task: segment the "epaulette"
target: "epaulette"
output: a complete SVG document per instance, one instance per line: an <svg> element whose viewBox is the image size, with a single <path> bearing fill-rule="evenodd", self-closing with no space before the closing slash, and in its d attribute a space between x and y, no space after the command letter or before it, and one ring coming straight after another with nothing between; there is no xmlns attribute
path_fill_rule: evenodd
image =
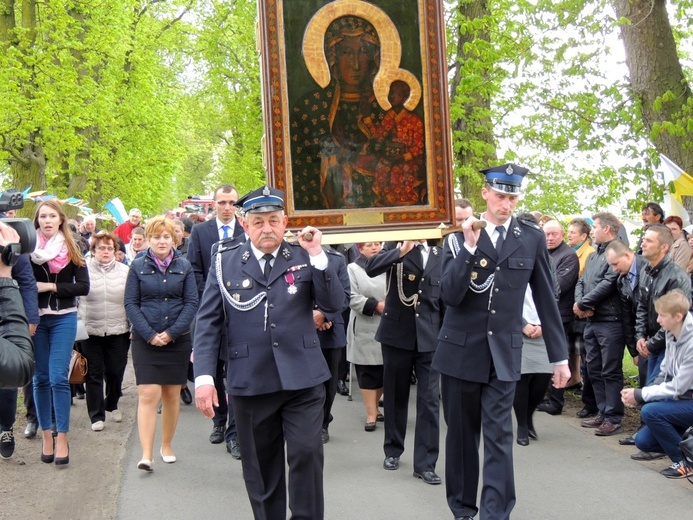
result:
<svg viewBox="0 0 693 520"><path fill-rule="evenodd" d="M245 240L238 240L241 235L238 237L231 237L217 242L213 244L212 249L212 256L214 256L217 252L222 253L235 249L239 247L244 244Z"/></svg>
<svg viewBox="0 0 693 520"><path fill-rule="evenodd" d="M541 227L536 223L530 220L524 219L520 217L517 217L516 220L517 220L522 224L526 226L536 230L540 232L543 232Z"/></svg>

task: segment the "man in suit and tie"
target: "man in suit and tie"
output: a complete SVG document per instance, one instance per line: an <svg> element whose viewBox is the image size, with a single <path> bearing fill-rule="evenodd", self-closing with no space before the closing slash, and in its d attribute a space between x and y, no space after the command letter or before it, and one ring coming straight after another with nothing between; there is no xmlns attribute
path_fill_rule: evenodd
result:
<svg viewBox="0 0 693 520"><path fill-rule="evenodd" d="M449 506L457 520L471 520L479 510L481 520L508 520L515 502L512 448L513 438L511 413L516 383L521 374L522 332L522 310L527 284L531 286L542 327L549 360L554 363L554 386L563 387L570 377L567 361L567 347L556 299L548 252L544 235L538 226L513 218L526 169L511 164L483 170L487 181L481 192L488 206L481 218L485 223L485 231L472 216L463 224L461 233L451 234L446 240L443 254L441 296L446 308L432 367L440 372L443 407L448 429L446 441L446 493ZM481 432L484 438L484 478L480 507L476 507L479 475L479 442Z"/></svg>
<svg viewBox="0 0 693 520"><path fill-rule="evenodd" d="M423 241L408 240L392 250L384 250L368 259L365 269L370 278L387 272L388 280L385 306L375 338L382 346L384 374L384 470L397 470L404 447L408 413L411 376L413 367L418 380L417 393L413 474L428 484L441 484L441 479L435 472L439 449L439 374L430 367L436 347L443 311L440 300L441 270L441 251L437 246L430 247Z"/></svg>
<svg viewBox="0 0 693 520"><path fill-rule="evenodd" d="M238 198L238 192L234 187L228 184L222 184L214 191L214 205L217 217L193 226L189 239L188 246L187 259L192 265L197 285L200 302L210 268L213 245L220 240L236 237L243 234L243 229L235 217L237 209L235 205ZM209 439L211 443L216 444L226 442L227 451L236 459L240 458L240 449L238 443L233 408L227 402L224 378L226 351L226 338L223 334L219 346L219 362L216 368L215 381L219 405L215 410L213 421L213 429Z"/></svg>
<svg viewBox="0 0 693 520"><path fill-rule="evenodd" d="M197 332L194 341L197 407L208 417L213 416L213 405L217 399L213 381L221 329L226 329L229 340L227 362L227 388L235 410L239 441L243 451L243 474L255 519L286 518L286 459L288 463L289 503L293 518L321 520L324 516L323 479L323 447L321 436L325 390L323 383L331 376L322 353L313 317L314 304L327 313L340 313L348 301L335 264L342 259L325 253L321 246L322 232L310 226L298 234L298 244L290 244L282 240L288 220L284 213L283 192L266 186L248 194L238 201L244 213L243 226L249 237L248 241L234 241L227 247L220 247L206 286L197 317ZM311 240L306 240L308 231L312 234Z"/></svg>

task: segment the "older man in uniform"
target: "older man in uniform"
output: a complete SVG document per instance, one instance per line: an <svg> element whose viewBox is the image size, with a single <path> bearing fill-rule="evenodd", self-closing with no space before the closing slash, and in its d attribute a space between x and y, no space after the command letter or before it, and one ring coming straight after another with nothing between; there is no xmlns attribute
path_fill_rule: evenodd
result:
<svg viewBox="0 0 693 520"><path fill-rule="evenodd" d="M481 193L488 206L481 218L485 225L483 230L476 218L471 217L462 225L462 232L449 235L443 254L441 294L446 310L432 367L440 372L444 414L448 427L446 442L446 491L448 503L456 519L471 520L479 510L481 520L508 520L515 502L512 448L513 438L511 411L516 383L521 374L522 332L522 310L527 284L531 286L541 322L549 360L554 363L554 386L563 387L571 376L567 366L567 346L556 301L548 251L544 235L538 226L513 218L512 214L517 204L522 180L527 170L511 164L483 170L487 181ZM484 478L480 506L476 507L479 475L479 441L482 430L484 438Z"/></svg>
<svg viewBox="0 0 693 520"><path fill-rule="evenodd" d="M243 451L242 463L247 492L256 519L286 518L285 449L289 470L289 506L295 518L323 519L324 513L323 486L323 447L320 434L323 416L324 383L330 376L320 345L313 317L313 303L328 312L340 312L347 304L347 296L337 274L336 257L331 258L321 247L321 231L307 226L298 236L298 244L290 244L282 240L288 219L284 214L283 192L265 187L248 194L238 201L245 215L242 223L249 240L231 242L228 248L220 247L209 275L197 317L197 328L194 340L197 408L207 417L212 417L217 400L214 379L218 347L224 326L229 339L227 365L227 389L235 410L239 441Z"/></svg>

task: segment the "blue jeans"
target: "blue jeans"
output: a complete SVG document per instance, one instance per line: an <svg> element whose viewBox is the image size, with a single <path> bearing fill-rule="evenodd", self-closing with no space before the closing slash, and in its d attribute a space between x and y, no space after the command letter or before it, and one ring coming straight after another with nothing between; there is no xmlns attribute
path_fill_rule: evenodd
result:
<svg viewBox="0 0 693 520"><path fill-rule="evenodd" d="M647 378L646 385L652 385L654 381L659 374L661 364L663 360L665 353L665 349L660 352L656 353L652 353L648 356L647 361Z"/></svg>
<svg viewBox="0 0 693 520"><path fill-rule="evenodd" d="M76 312L62 315L43 315L33 339L35 352L34 396L37 412L39 425L42 430L51 430L51 398L54 406L56 428L58 433L65 433L69 431L69 423L71 398L68 380L70 359L76 334L77 320L77 314Z"/></svg>
<svg viewBox="0 0 693 520"><path fill-rule="evenodd" d="M645 425L635 436L636 445L641 451L666 453L673 462L678 462L682 460L682 456L678 446L686 429L693 424L693 400L680 400L669 399L647 403L641 409L641 418Z"/></svg>

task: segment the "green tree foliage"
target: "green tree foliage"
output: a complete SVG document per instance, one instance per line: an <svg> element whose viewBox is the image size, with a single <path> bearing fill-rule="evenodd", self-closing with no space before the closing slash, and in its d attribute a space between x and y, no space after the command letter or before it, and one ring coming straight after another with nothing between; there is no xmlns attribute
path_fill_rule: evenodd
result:
<svg viewBox="0 0 693 520"><path fill-rule="evenodd" d="M523 203L526 208L566 214L601 208L612 202L628 198L630 206L637 207L643 199L660 199L663 187L653 171L658 152L672 153L661 149L656 135L664 130L686 134L692 126L685 114L678 113L673 120L647 125L642 112L642 98L634 95L632 84L633 77L624 66L614 68L614 63L623 63L622 42L618 40L620 28L631 20L617 18L611 3L606 0L520 1L492 0L460 0L453 4L450 34L471 34L461 49L454 38L450 46L451 60L467 76L456 84L453 80L452 115L457 163L456 170L461 188L478 181L477 166L493 157L492 149L502 159L520 161L535 173ZM681 22L674 26L674 33L681 43L689 18L690 2L679 2L674 8ZM491 125L493 139L475 139L479 126L485 129ZM473 102L480 97L490 101L483 111L479 111ZM664 91L654 104L665 102L671 94ZM474 11L469 4L484 7ZM461 117L465 120L463 126L456 121ZM678 65L679 56L670 57ZM651 5L651 1L634 3Z"/></svg>
<svg viewBox="0 0 693 520"><path fill-rule="evenodd" d="M0 171L17 188L46 189L60 196L77 196L87 199L95 209L117 195L127 207L137 206L151 214L176 205L186 195L202 193L218 182L236 182L242 190L263 182L260 148L261 125L258 63L253 36L255 7L251 2L112 0L73 3L65 0L38 3L34 0L1 0L0 13Z"/></svg>

